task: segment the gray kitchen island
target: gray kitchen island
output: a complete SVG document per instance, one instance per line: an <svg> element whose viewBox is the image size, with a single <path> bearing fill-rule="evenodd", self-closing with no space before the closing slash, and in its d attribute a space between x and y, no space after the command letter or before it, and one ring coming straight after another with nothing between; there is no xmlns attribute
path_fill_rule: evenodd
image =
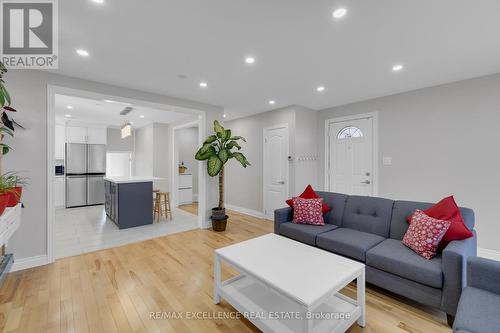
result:
<svg viewBox="0 0 500 333"><path fill-rule="evenodd" d="M153 223L153 180L160 180L162 178L135 176L129 177L105 177L105 207L106 215L117 225L119 229L123 229L151 224Z"/></svg>

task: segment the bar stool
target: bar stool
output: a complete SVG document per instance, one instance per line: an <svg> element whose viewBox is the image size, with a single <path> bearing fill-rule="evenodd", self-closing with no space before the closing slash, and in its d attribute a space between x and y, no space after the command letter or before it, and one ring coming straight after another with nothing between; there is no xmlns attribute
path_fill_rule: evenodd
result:
<svg viewBox="0 0 500 333"><path fill-rule="evenodd" d="M156 222L159 223L160 217L163 216L167 219L173 220L172 219L172 213L170 203L169 192L163 192L157 191L159 192L155 192L155 201L154 208L153 213L154 211L154 217L156 218Z"/></svg>

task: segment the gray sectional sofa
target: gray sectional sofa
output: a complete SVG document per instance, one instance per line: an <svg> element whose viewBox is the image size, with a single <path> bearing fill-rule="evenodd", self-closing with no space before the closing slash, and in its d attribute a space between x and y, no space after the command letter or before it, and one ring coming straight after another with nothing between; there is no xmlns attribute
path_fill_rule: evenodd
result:
<svg viewBox="0 0 500 333"><path fill-rule="evenodd" d="M463 291L459 302L453 331L457 333L498 333L500 330L500 262L483 258L473 257L468 258L467 273L467 286Z"/></svg>
<svg viewBox="0 0 500 333"><path fill-rule="evenodd" d="M292 223L293 211L290 207L275 210L274 233L366 263L366 280L370 283L428 306L438 308L447 313L448 321L451 327L462 289L466 282L466 269L467 257L477 255L477 238L474 229L474 212L467 208L459 208L468 228L473 232L474 236L463 241L452 241L444 250L431 260L425 259L403 245L401 241L408 227L407 218L417 209L423 210L431 207L431 203L399 201L373 197L355 196L326 192L316 192L333 209L324 215L325 226L317 226Z"/></svg>

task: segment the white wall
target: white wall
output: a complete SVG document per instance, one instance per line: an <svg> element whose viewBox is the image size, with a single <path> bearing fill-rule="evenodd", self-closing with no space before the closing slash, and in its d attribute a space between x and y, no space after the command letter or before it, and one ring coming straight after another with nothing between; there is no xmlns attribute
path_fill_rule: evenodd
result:
<svg viewBox="0 0 500 333"><path fill-rule="evenodd" d="M28 70L10 70L6 76L7 87L13 99L13 104L19 112L14 116L17 121L25 126L26 130L18 130L14 140L9 139L5 140L13 147L13 151L3 159L3 171L15 170L30 178L30 186L25 190L22 200L25 204L22 214L22 224L11 239L7 251L15 254L16 259L47 255L46 239L47 229L47 157L47 85L51 84L66 87L126 98L131 98L151 102L207 111L206 115L208 124L204 131L212 127L213 120L222 118L223 108L186 100L93 82L59 75L44 71ZM209 217L209 208L216 204L217 183L210 179L205 189L209 201L204 210Z"/></svg>
<svg viewBox="0 0 500 333"><path fill-rule="evenodd" d="M121 139L121 130L116 128L107 128L107 145L106 147L107 151L127 151L132 152L134 149L133 136L131 136Z"/></svg>
<svg viewBox="0 0 500 333"><path fill-rule="evenodd" d="M379 111L379 146L380 156L379 163L380 177L379 192L382 197L434 202L447 195L454 194L459 205L475 209L479 247L500 250L498 205L500 201L500 156L499 152L500 136L500 74L429 88L332 108L319 112L318 123L318 134L319 152L324 151L324 121L332 117ZM384 156L393 157L393 166L383 166L380 159ZM319 168L320 185L324 183L324 163L322 159Z"/></svg>
<svg viewBox="0 0 500 333"><path fill-rule="evenodd" d="M316 131L317 129L317 112L307 108L296 106L295 109L295 133L294 137L295 153L293 164L295 168L295 190L293 195L298 195L310 184L316 189L318 186L318 177L317 172L319 156L318 155L318 148Z"/></svg>
<svg viewBox="0 0 500 333"><path fill-rule="evenodd" d="M171 163L172 155L170 152L170 133L171 129L169 124L153 123L153 175L155 177L162 178L162 180L156 181L154 183L155 188L159 189L162 191L167 191L172 192L172 181L170 178Z"/></svg>
<svg viewBox="0 0 500 333"><path fill-rule="evenodd" d="M175 131L176 138L175 138L178 148L178 163L179 165L182 161L187 168L186 174L187 173L193 174L193 194L196 200L198 193L198 161L194 157L198 149L198 127L190 127L186 128L179 129Z"/></svg>
<svg viewBox="0 0 500 333"><path fill-rule="evenodd" d="M134 144L135 148L134 153L134 175L139 176L153 176L153 171L154 141L154 130L153 123L133 130L133 134L135 143Z"/></svg>

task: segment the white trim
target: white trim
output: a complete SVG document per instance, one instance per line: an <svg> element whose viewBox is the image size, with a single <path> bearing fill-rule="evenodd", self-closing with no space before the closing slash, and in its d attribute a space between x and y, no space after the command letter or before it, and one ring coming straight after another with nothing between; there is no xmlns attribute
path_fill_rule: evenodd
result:
<svg viewBox="0 0 500 333"><path fill-rule="evenodd" d="M286 155L290 157L290 132L288 123L282 123L284 124L279 124L263 128L263 142L262 140L263 148L262 154L263 158L262 160L263 162L263 206L262 206L265 212L266 208L267 196L266 185L266 141L265 143L266 135L266 131L277 129L284 128L286 129L288 145L287 146L287 151ZM286 197L288 198L290 195L290 164L287 165L286 172ZM270 215L264 212L265 218L273 218L272 214Z"/></svg>
<svg viewBox="0 0 500 333"><path fill-rule="evenodd" d="M38 255L40 256L26 257L28 258L16 259L14 257L14 262L11 269L11 272L13 272L26 269L45 265L49 264L48 257L47 255Z"/></svg>
<svg viewBox="0 0 500 333"><path fill-rule="evenodd" d="M477 255L480 257L491 259L495 260L500 261L500 251L483 248L478 248L477 251Z"/></svg>
<svg viewBox="0 0 500 333"><path fill-rule="evenodd" d="M236 206L229 204L225 204L225 208L231 210L236 211L236 212L252 216L258 218L264 219L268 219L268 217L263 212L242 207Z"/></svg>
<svg viewBox="0 0 500 333"><path fill-rule="evenodd" d="M151 102L146 100L116 96L109 94L103 94L90 91L48 84L47 87L47 192L47 248L46 263L50 263L54 262L54 224L55 210L53 196L53 185L55 154L54 150L55 144L55 95L60 94L86 98L100 100L108 99L138 105L138 104L155 109L170 111L170 105L177 105L181 101L172 99L172 104ZM203 222L207 219L206 205L207 195L206 197L207 181L205 175L200 172L199 183L200 198L198 220L198 225L201 228L207 224ZM206 120L206 111L202 110L200 104L200 109L188 106L177 106L183 110L178 111L188 114L198 115L199 131L201 139L205 136Z"/></svg>
<svg viewBox="0 0 500 333"><path fill-rule="evenodd" d="M351 116L336 117L325 120L325 126L324 137L325 143L324 166L324 191L330 191L329 186L329 162L330 158L329 156L330 152L329 145L329 128L330 124L335 123L356 120L370 118L372 119L373 151L373 175L372 179L373 185L373 195L378 197L379 191L379 134L378 111L368 113L349 115Z"/></svg>

